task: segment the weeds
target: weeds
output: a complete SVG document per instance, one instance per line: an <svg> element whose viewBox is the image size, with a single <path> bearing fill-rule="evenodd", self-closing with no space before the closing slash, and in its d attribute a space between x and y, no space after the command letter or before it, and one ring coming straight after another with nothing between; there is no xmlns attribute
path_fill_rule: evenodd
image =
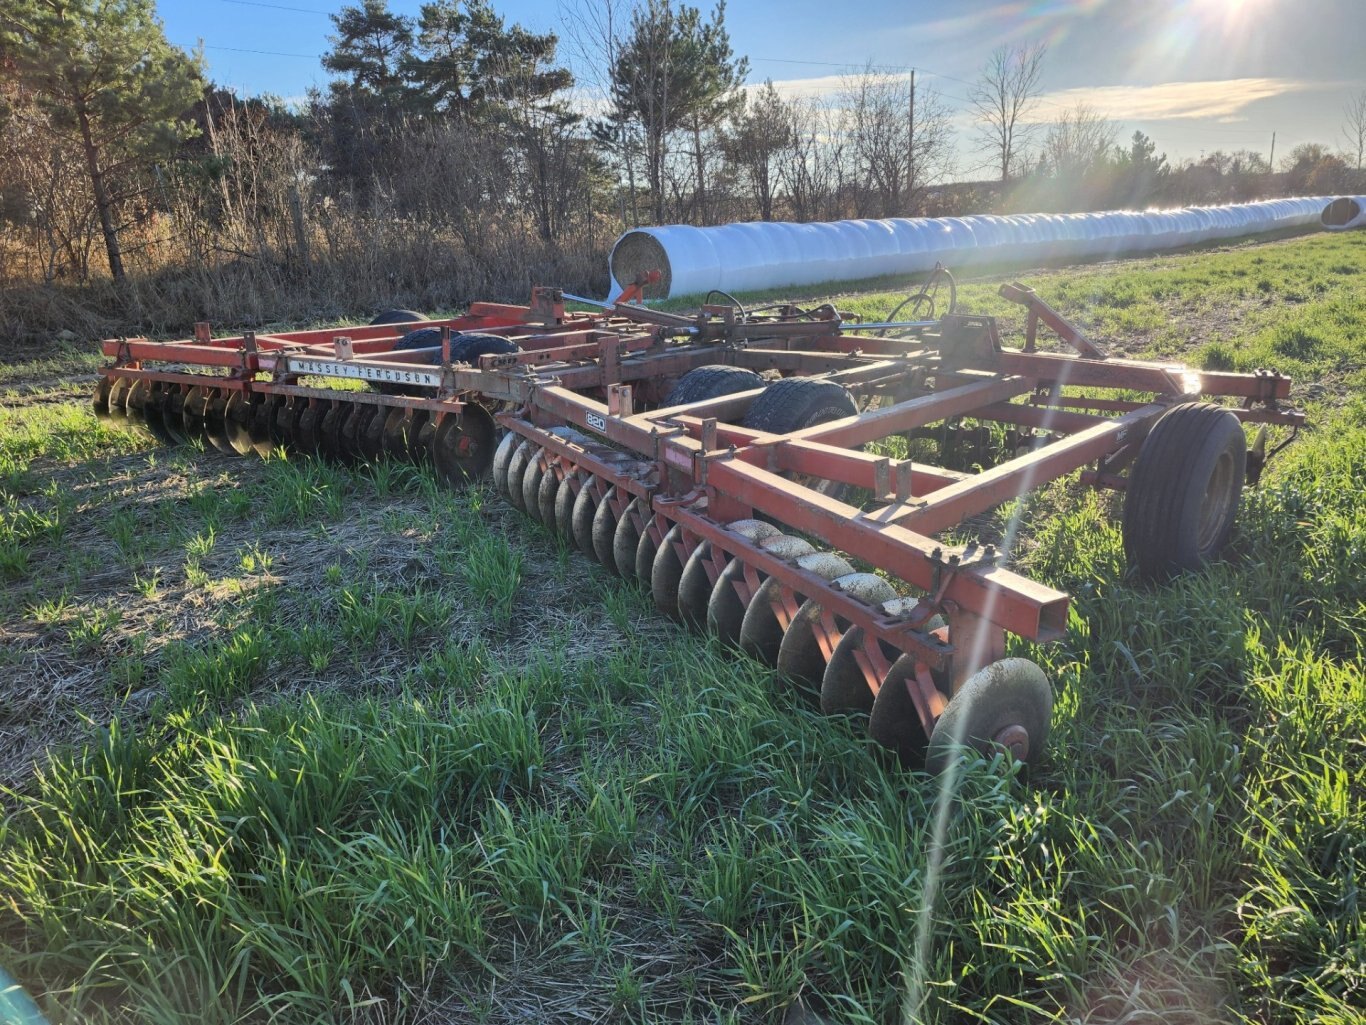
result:
<svg viewBox="0 0 1366 1025"><path fill-rule="evenodd" d="M179 500L175 547L157 576L154 499L105 498L93 526L49 489L27 454L83 443L0 436L27 490L3 508L0 563L22 594L0 624L12 633L67 632L43 657L79 657L113 698L155 702L149 715L132 702L44 760L25 785L4 792L0 960L70 1020L222 1023L595 1017L607 1021L785 1021L806 1013L828 1022L1358 1021L1366 979L1359 894L1366 841L1366 667L1361 656L1366 609L1366 408L1347 401L1273 464L1263 487L1248 494L1226 562L1159 588L1128 579L1109 498L1058 482L1020 505L1014 560L1023 571L1075 595L1065 639L1046 648L1010 643L1045 666L1057 689L1053 741L1031 774L984 760L966 763L946 804L934 780L899 768L850 721L825 719L763 667L652 617L646 597L516 522L480 489L453 495L426 472L370 478L306 461L268 461L192 487ZM1126 332L1156 353L1176 343L1157 312L1228 308L1244 318L1225 355L1235 363L1293 336L1305 367L1331 373L1344 336L1312 322L1295 337L1262 301L1301 286L1308 319L1357 295L1358 279L1332 270L1358 242L1308 240L1050 277L1043 294L1084 308L1097 333ZM97 601L87 580L45 577L60 550L107 541L149 590L118 566ZM209 565L246 575L239 593L211 585ZM112 440L69 459L119 458ZM196 593L176 594L178 559ZM2 650L6 673L30 652Z"/></svg>

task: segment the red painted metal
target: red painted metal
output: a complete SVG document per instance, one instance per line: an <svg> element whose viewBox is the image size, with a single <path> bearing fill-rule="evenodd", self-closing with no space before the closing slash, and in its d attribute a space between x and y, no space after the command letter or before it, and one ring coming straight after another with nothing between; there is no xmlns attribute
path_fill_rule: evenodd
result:
<svg viewBox="0 0 1366 1025"><path fill-rule="evenodd" d="M706 577L715 584L731 559L742 560L743 572L726 574L744 604L767 575L782 584L785 603L798 593L819 599L816 646L828 658L846 628L865 632L852 657L874 695L892 668L889 650L912 658L916 671L899 674L927 730L946 700L929 674L932 668L952 683L1002 651L1006 632L1043 643L1064 635L1068 595L1013 572L990 544L952 545L933 536L1077 469L1084 484L1117 488L1151 424L1170 406L1198 395L1238 400L1230 409L1245 421L1299 426L1304 415L1283 406L1291 383L1281 375L1209 372L1174 364L1110 358L1022 285L1002 289L1030 310L1026 350L1007 348L991 318L947 317L936 326L911 328L904 337L867 337L844 332L845 320L830 306L808 316L793 308L754 317L717 305L688 316L634 305L640 281L598 313L567 313L559 290L537 288L528 306L476 303L461 317L418 324L321 329L213 339L204 324L190 341L107 340L108 378L148 379L178 388L199 387L220 399L232 390L246 393L238 409L261 409L258 395L353 404L428 414L429 423L497 423L540 447L547 471L566 480L575 497L585 486L618 520L634 497L646 503L638 526L658 545L674 526L679 559L709 541ZM855 415L779 433L746 427L745 418L763 387L660 409L674 382L697 367L738 366L773 376L813 376L843 385L864 410ZM725 526L759 515L885 573L910 597L876 608ZM924 460L916 441L962 423L1001 425L957 432L955 437L1007 436L1015 450L978 472ZM450 363L450 335L467 331L497 333L516 345L516 352L482 356L476 366ZM1082 354L1040 353L1033 344L1039 324L1050 327ZM444 345L404 350L399 339L417 326L443 330ZM360 392L335 387L346 377L378 388ZM948 632L928 630L934 614L947 616Z"/></svg>

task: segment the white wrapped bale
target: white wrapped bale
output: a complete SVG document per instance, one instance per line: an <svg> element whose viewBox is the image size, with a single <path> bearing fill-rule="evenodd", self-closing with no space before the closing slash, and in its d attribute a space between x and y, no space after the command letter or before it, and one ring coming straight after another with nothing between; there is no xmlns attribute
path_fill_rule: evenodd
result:
<svg viewBox="0 0 1366 1025"><path fill-rule="evenodd" d="M675 225L637 229L621 236L610 255L613 295L644 271L660 270L661 282L645 290L648 298L706 294L710 290L747 291L923 273L939 262L956 269L991 263L1054 262L1156 251L1316 224L1338 230L1365 223L1366 198L1328 200L1318 197L1169 210L1121 211L1068 214L980 215L961 218L862 220L811 223L749 222L703 228Z"/></svg>

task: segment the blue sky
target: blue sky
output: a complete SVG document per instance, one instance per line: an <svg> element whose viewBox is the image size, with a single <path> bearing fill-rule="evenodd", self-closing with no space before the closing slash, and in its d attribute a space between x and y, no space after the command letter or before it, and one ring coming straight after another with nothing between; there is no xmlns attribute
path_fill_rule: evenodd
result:
<svg viewBox="0 0 1366 1025"><path fill-rule="evenodd" d="M1147 132L1171 158L1194 157L1215 149L1268 151L1275 130L1277 159L1302 141L1341 145L1342 108L1352 94L1366 88L1366 0L1037 0L1030 2L863 0L856 4L816 0L730 0L725 17L736 51L750 56L752 81L772 78L788 92L818 93L834 87L837 77L871 62L889 69L917 67L918 82L932 82L952 107L960 107L987 54L998 44L1045 40L1050 48L1043 75L1045 95L1036 115L1042 120L1085 100L1116 122L1124 140L1137 128ZM202 40L213 80L245 92L297 97L329 80L316 58L328 48L329 15L343 5L332 0L157 0L170 40L187 48ZM576 29L602 15L604 0L493 0L508 21L559 34L570 58ZM422 0L390 0L392 10L415 15ZM975 163L969 138L959 140L964 166Z"/></svg>

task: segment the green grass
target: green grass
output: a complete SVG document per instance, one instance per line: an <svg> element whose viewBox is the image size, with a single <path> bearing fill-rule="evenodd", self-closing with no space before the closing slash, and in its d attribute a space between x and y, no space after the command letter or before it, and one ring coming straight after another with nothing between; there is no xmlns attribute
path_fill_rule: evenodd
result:
<svg viewBox="0 0 1366 1025"><path fill-rule="evenodd" d="M1360 397L1362 274L1366 235L1310 238L1048 275L1038 282L1045 297L1127 352L1176 353L1179 330L1254 304L1189 350L1208 360L1211 345L1251 361L1295 330L1323 339L1297 365L1329 383L1312 430L1277 460L1241 512L1228 562L1159 588L1128 581L1110 499L1061 482L1020 504L1019 569L1075 595L1066 638L1047 648L1010 644L1045 667L1058 693L1049 751L1028 777L999 762L967 765L947 801L936 780L902 769L864 737L859 720L824 719L764 668L656 619L646 596L558 545L480 489L453 494L427 473L172 453L98 426L83 408L52 404L0 412L0 570L8 574L0 630L13 650L84 668L90 720L5 791L0 840L0 958L62 1021L301 1022L442 1020L779 1021L797 1003L834 1022L1356 1022L1366 1001L1366 921L1360 901L1366 837L1366 405ZM965 302L994 309L990 284L966 285ZM856 300L871 315L897 300L884 294Z"/></svg>

